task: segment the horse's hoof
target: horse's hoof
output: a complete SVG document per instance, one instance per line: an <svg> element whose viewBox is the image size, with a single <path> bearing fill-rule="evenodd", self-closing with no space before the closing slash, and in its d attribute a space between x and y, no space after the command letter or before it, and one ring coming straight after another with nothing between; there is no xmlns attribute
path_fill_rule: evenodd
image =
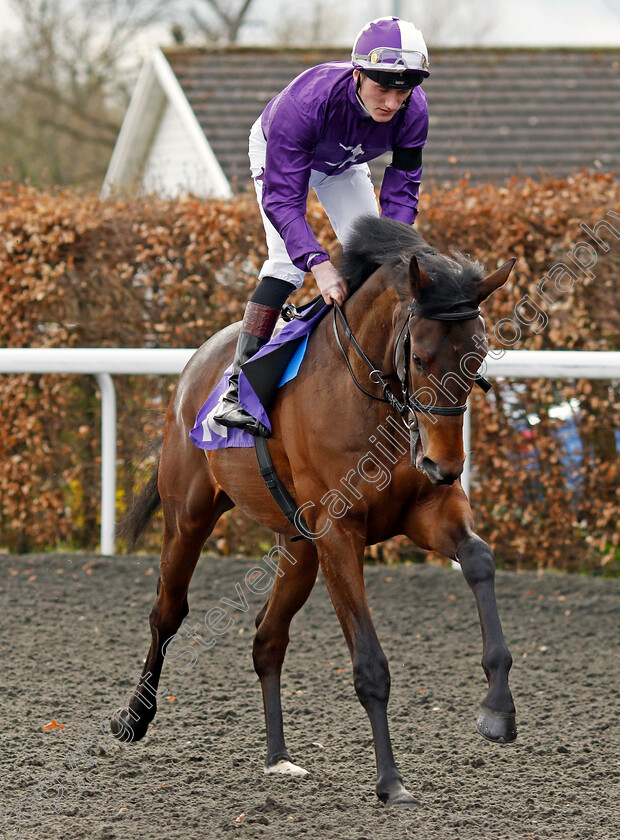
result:
<svg viewBox="0 0 620 840"><path fill-rule="evenodd" d="M127 709L119 709L113 716L110 721L110 728L114 737L121 741L128 743L138 741L144 736L148 728L149 722L142 719L135 721Z"/></svg>
<svg viewBox="0 0 620 840"><path fill-rule="evenodd" d="M265 765L264 770L264 774L279 774L297 777L303 777L308 775L308 771L286 759L282 759L272 765Z"/></svg>
<svg viewBox="0 0 620 840"><path fill-rule="evenodd" d="M513 742L517 736L516 718L514 712L502 712L491 710L481 705L476 724L477 731L486 739L496 743L505 744Z"/></svg>
<svg viewBox="0 0 620 840"><path fill-rule="evenodd" d="M377 795L382 802L388 807L413 808L418 808L421 804L413 795L409 793L402 783L398 782L386 788L384 787L380 788L377 784Z"/></svg>

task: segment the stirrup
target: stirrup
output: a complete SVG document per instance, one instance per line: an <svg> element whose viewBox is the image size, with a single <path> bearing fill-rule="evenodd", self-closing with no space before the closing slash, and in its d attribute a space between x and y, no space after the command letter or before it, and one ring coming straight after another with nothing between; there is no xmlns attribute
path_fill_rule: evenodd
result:
<svg viewBox="0 0 620 840"><path fill-rule="evenodd" d="M282 307L280 311L280 315L283 320L288 323L296 319L301 319L302 315L299 311L296 306L289 302L286 302Z"/></svg>
<svg viewBox="0 0 620 840"><path fill-rule="evenodd" d="M254 436L270 437L271 433L269 429L237 403L233 403L231 399L230 407L227 409L224 401L221 412L213 416L215 422L228 428L238 428Z"/></svg>

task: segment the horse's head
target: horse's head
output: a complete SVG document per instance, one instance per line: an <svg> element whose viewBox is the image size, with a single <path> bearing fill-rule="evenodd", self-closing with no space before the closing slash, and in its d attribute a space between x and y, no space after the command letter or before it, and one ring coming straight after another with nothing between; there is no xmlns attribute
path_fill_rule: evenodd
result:
<svg viewBox="0 0 620 840"><path fill-rule="evenodd" d="M452 484L462 473L465 455L463 450L462 425L466 402L487 351L485 325L478 305L507 281L515 261L511 259L490 275L485 277L480 267L460 257L452 259L434 253L426 272L420 265L426 255L412 256L409 265L409 280L414 301L408 325L409 339L402 342L401 363L407 369L411 404L416 408L412 431L412 462L435 484Z"/></svg>
<svg viewBox="0 0 620 840"><path fill-rule="evenodd" d="M509 260L487 277L481 265L458 254L447 256L436 251L410 226L382 217L366 216L357 221L343 254L342 272L351 289L367 289L358 307L369 315L369 331L384 348L384 366L393 362L406 399L413 411L409 416L412 432L412 463L425 473L433 484L452 484L462 473L464 458L462 435L462 422L467 400L487 350L485 327L478 305L507 281L515 260ZM375 325L387 316L377 313L380 299L385 307L391 307L393 332L389 341L379 335ZM405 399L394 408L405 410ZM379 383L374 369L370 379ZM398 301L394 309L394 293Z"/></svg>

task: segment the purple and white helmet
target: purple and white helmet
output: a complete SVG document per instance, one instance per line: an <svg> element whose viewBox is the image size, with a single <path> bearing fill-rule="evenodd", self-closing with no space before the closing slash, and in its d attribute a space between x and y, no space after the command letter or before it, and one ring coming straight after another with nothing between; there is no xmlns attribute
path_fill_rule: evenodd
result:
<svg viewBox="0 0 620 840"><path fill-rule="evenodd" d="M375 75L384 82L392 80L390 87L414 87L430 75L428 52L422 33L412 23L393 17L382 17L368 23L359 33L354 43L351 59L353 66L376 80Z"/></svg>

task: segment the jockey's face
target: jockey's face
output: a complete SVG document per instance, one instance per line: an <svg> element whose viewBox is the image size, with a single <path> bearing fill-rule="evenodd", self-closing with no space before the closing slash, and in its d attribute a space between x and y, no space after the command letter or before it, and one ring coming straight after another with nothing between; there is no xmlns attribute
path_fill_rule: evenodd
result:
<svg viewBox="0 0 620 840"><path fill-rule="evenodd" d="M391 120L411 93L411 89L400 90L381 86L357 70L354 70L354 78L357 85L358 78L360 82L358 94L368 112L374 121L381 122L387 122Z"/></svg>

